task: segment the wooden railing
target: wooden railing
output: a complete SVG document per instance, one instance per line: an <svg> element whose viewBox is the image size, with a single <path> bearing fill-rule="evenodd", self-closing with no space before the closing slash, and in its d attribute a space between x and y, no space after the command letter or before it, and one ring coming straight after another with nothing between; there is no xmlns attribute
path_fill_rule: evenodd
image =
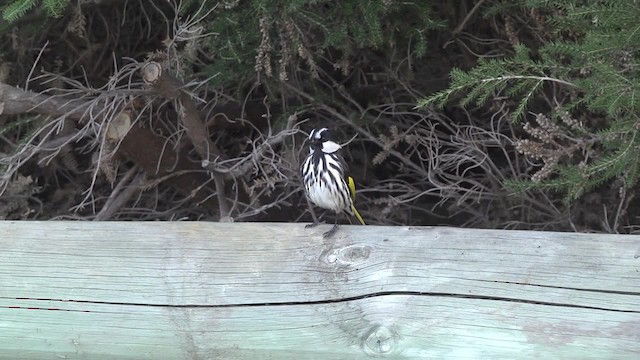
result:
<svg viewBox="0 0 640 360"><path fill-rule="evenodd" d="M342 226L332 239L321 238L328 225L306 230L303 224L171 222L0 222L0 359L370 359L640 359L640 236L485 230L420 227Z"/></svg>

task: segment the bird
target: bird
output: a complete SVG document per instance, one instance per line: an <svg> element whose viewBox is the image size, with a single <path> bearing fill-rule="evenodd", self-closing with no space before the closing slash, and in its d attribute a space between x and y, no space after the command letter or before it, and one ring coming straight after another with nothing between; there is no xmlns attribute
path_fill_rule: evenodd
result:
<svg viewBox="0 0 640 360"><path fill-rule="evenodd" d="M342 146L334 141L333 131L327 128L312 129L308 139L310 151L301 166L301 174L306 194L309 200L318 207L335 211L336 215L335 223L332 229L323 234L324 238L330 238L338 229L338 216L345 212L350 215L356 217L360 224L365 225L365 222L355 206L356 189L354 180L349 174L347 163L340 153ZM319 224L314 218L314 222L305 227L313 227Z"/></svg>

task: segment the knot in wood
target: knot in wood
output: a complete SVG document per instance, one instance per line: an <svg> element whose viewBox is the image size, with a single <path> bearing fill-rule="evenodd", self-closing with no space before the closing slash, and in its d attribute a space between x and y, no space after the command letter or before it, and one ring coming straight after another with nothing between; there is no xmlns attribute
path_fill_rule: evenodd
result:
<svg viewBox="0 0 640 360"><path fill-rule="evenodd" d="M363 349L366 354L377 357L391 354L397 347L398 337L396 333L387 327L382 325L379 325L372 328L365 336L363 343Z"/></svg>
<svg viewBox="0 0 640 360"><path fill-rule="evenodd" d="M370 246L364 245L349 245L344 247L336 249L329 253L326 257L327 262L332 263L337 263L340 265L351 265L362 262L369 258L371 251Z"/></svg>

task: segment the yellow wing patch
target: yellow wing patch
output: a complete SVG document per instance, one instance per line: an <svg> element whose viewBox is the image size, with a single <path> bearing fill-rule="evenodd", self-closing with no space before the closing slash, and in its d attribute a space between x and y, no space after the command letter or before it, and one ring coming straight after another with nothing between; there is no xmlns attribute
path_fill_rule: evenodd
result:
<svg viewBox="0 0 640 360"><path fill-rule="evenodd" d="M347 177L349 191L352 199L355 203L356 194L356 191L354 179L350 176Z"/></svg>

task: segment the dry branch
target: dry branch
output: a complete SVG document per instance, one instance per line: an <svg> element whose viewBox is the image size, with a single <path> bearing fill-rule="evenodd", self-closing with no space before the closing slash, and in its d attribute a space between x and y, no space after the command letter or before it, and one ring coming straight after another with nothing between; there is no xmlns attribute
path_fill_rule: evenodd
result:
<svg viewBox="0 0 640 360"><path fill-rule="evenodd" d="M211 158L224 160L226 157L216 144L211 141L208 135L208 131L196 106L189 93L183 90L184 86L179 80L163 71L162 65L156 62L148 62L141 69L142 76L145 82L156 92L160 95L168 99L177 100L180 107L180 119L186 130L188 135L198 154L204 159L209 159Z"/></svg>
<svg viewBox="0 0 640 360"><path fill-rule="evenodd" d="M119 145L116 154L123 156L132 161L143 169L149 178L164 178L166 183L173 187L182 195L192 198L195 202L204 206L210 211L215 212L219 209L217 201L209 196L211 190L207 187L203 187L209 180L202 168L187 158L185 154L177 154L171 151L165 151L166 140L158 136L146 128L138 126L130 126L124 137L118 121L117 131L113 131L114 140L119 140ZM104 113L101 108L90 101L69 99L57 96L49 96L19 89L9 85L0 83L0 104L4 104L4 115L16 115L28 113L35 113L51 116L64 116L82 123L90 120L90 107L95 106L93 113ZM57 139L50 142L53 146L46 146L47 150L61 141ZM115 115L115 119L122 118ZM199 190L194 193L194 188Z"/></svg>
<svg viewBox="0 0 640 360"><path fill-rule="evenodd" d="M211 141L207 129L199 111L189 93L183 90L184 86L179 80L163 71L162 65L152 61L145 64L141 69L142 76L145 82L149 85L159 94L169 99L174 99L178 101L180 119L198 155L204 160L208 160L212 158L215 160L224 160L226 157L216 144ZM220 219L229 215L229 206L226 197L225 184L222 175L213 172L213 176L219 203Z"/></svg>
<svg viewBox="0 0 640 360"><path fill-rule="evenodd" d="M23 90L13 86L2 83L0 83L0 105L1 115L16 115L28 113L35 113L52 116L65 116L71 119L79 121L86 120L87 111L90 109L91 104L85 101L81 100L66 99L61 97L46 95Z"/></svg>

